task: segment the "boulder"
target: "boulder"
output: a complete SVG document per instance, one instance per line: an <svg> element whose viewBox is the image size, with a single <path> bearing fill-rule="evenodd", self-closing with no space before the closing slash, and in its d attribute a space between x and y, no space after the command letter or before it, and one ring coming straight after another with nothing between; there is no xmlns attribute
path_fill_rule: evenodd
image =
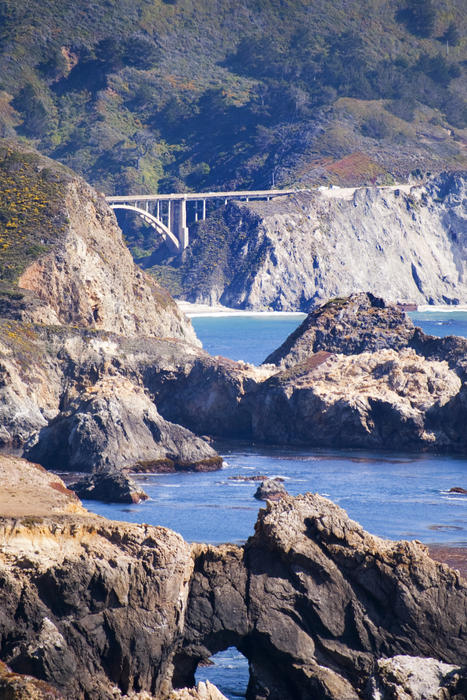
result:
<svg viewBox="0 0 467 700"><path fill-rule="evenodd" d="M132 503L136 504L148 499L147 495L127 474L116 472L109 472L97 473L86 477L70 485L72 489L81 500L95 500L112 503Z"/></svg>
<svg viewBox="0 0 467 700"><path fill-rule="evenodd" d="M117 469L128 469L136 471L160 471L217 469L221 467L222 460L208 443L194 435L187 429L164 420L145 391L127 378L120 376L108 376L98 381L75 399L38 433L25 450L25 457L42 464L47 468L71 471L113 471Z"/></svg>
<svg viewBox="0 0 467 700"><path fill-rule="evenodd" d="M281 480L276 478L270 478L272 479L267 479L261 482L256 491L254 497L259 500L270 500L275 501L287 495L287 492Z"/></svg>

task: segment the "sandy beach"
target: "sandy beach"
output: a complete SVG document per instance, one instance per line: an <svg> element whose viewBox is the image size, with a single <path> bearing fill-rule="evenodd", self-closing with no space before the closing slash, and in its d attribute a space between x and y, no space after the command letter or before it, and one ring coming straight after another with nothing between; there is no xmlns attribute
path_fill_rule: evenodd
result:
<svg viewBox="0 0 467 700"><path fill-rule="evenodd" d="M294 311L261 311L237 309L220 305L211 305L207 304L193 303L183 300L176 300L178 306L189 318L204 317L227 317L234 316L265 317L304 317L308 314L304 312ZM467 305L420 305L416 307L416 312L443 313L467 312Z"/></svg>
<svg viewBox="0 0 467 700"><path fill-rule="evenodd" d="M183 311L187 317L191 318L202 317L228 317L232 316L267 317L305 317L306 313L302 312L280 311L260 311L236 309L219 305L213 305L194 303L181 300L177 300L177 304L181 311Z"/></svg>

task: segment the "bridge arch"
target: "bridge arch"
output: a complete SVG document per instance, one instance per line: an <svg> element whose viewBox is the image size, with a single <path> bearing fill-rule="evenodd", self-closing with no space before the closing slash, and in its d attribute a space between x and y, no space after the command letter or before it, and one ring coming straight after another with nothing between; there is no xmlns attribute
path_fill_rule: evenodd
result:
<svg viewBox="0 0 467 700"><path fill-rule="evenodd" d="M149 212L132 204L120 203L110 203L109 205L112 209L116 210L116 209L134 212L146 223L154 228L163 238L176 252L180 252L180 243L173 233L170 230L162 221Z"/></svg>

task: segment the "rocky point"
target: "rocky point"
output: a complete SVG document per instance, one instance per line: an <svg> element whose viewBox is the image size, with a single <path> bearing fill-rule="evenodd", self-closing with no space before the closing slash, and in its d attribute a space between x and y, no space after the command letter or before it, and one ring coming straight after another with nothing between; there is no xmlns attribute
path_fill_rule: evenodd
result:
<svg viewBox="0 0 467 700"><path fill-rule="evenodd" d="M461 697L466 681L464 666L467 649L467 583L457 572L430 559L426 547L416 542L391 542L368 534L340 508L317 494L283 498L260 511L254 534L244 546L188 544L178 535L164 528L109 521L86 512L58 478L22 460L0 457L1 482L8 486L14 478L15 510L2 492L0 500L0 649L10 671L0 672L0 688L7 680L26 687L40 680L42 690L52 688L56 695L17 695L13 697L113 700L120 697L217 699L215 688L195 687L194 674L199 662L230 646L236 646L249 660L250 676L247 697L252 700L307 700L311 697L339 700L379 697L374 689L394 687L395 673L403 686L408 675L416 686L415 668L431 669L420 686L448 700ZM412 698L432 697L414 692Z"/></svg>

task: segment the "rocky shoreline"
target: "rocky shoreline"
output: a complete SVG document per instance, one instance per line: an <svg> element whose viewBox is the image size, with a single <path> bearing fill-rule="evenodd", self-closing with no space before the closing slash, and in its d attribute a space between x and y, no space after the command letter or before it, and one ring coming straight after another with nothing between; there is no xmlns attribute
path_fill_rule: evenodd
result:
<svg viewBox="0 0 467 700"><path fill-rule="evenodd" d="M278 482L262 485L267 507L260 511L253 535L244 546L192 544L167 528L113 522L90 514L52 470L87 475L77 488L83 496L135 502L146 497L131 481L131 473L213 470L223 464L208 436L291 444L466 451L467 340L456 338L435 339L417 330L400 309L367 292L333 299L310 313L296 332L260 368L204 353L191 325L166 292L134 266L113 216L102 197L69 172L36 154L14 153L9 145L0 150L0 170L35 187L12 190L22 207L29 192L45 192L50 215L36 224L57 229L34 231L45 242L24 252L14 230L0 252L5 277L0 286L0 446L26 458L0 455L0 695L17 700L152 700L220 700L218 690L206 684L194 689L196 667L218 651L235 645L249 661L248 700L376 700L412 683L411 699L426 700L422 670L429 669L430 693L445 700L465 698L467 637L467 583L457 571L434 561L419 542L389 542L370 535L334 504L315 493L291 498Z"/></svg>
<svg viewBox="0 0 467 700"><path fill-rule="evenodd" d="M11 499L0 498L0 599L1 603L0 640L3 661L12 672L0 670L0 688L20 687L15 699L48 698L111 700L118 698L219 698L214 689L191 690L197 665L221 649L234 645L250 660L249 699L298 700L315 697L331 700L377 700L377 689L394 680L394 668L414 679L414 669L433 668L430 693L444 692L443 698L460 698L465 684L467 581L444 564L434 562L419 542L390 542L368 534L341 509L317 494L282 498L259 512L255 533L244 546L187 544L179 535L164 528L112 522L86 512L58 478L26 461L0 456L0 479L7 486L13 478L18 505L12 517ZM414 693L410 698L432 697ZM38 686L37 696L29 689Z"/></svg>

